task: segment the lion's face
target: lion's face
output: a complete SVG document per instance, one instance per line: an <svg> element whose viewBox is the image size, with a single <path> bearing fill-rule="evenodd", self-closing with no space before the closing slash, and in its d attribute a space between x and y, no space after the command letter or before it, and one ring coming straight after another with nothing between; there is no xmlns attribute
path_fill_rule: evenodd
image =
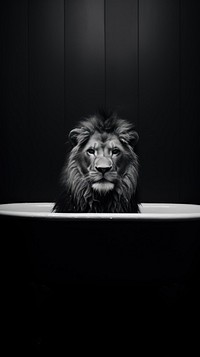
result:
<svg viewBox="0 0 200 357"><path fill-rule="evenodd" d="M92 188L100 192L105 192L113 189L119 174L121 158L123 154L123 148L118 138L114 135L103 135L96 132L90 139L83 149L82 153L82 157L83 161L81 161L83 169L87 173L91 183Z"/></svg>
<svg viewBox="0 0 200 357"><path fill-rule="evenodd" d="M128 163L128 154L125 149L122 143L117 136L113 134L103 133L103 134L96 132L91 136L89 140L81 150L79 160L82 172L89 179L92 189L97 191L101 193L105 193L111 190L113 190L116 184L126 171L126 167Z"/></svg>

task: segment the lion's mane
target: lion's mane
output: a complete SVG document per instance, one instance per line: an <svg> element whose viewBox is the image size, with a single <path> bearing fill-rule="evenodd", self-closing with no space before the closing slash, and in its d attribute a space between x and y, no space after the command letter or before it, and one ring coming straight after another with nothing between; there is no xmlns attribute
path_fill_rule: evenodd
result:
<svg viewBox="0 0 200 357"><path fill-rule="evenodd" d="M98 113L87 118L83 119L75 129L71 131L70 140L75 142L67 157L61 176L61 181L62 191L55 204L53 210L55 212L73 212L80 213L89 212L87 213L97 212L101 213L105 212L118 213L139 212L137 194L138 160L131 143L135 140L137 134L134 130L133 125L127 121L118 117L115 113L110 114ZM82 149L89 139L95 132L115 134L122 142L128 163L124 173L118 179L114 189L104 194L98 192L92 189L87 174L83 174L80 168L80 154Z"/></svg>

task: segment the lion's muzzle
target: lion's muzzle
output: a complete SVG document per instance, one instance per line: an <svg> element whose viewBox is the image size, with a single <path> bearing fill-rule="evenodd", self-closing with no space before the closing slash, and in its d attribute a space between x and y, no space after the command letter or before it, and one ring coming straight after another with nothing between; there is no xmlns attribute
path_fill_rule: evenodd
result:
<svg viewBox="0 0 200 357"><path fill-rule="evenodd" d="M104 175L105 173L109 172L112 168L112 162L109 158L105 157L100 157L102 158L97 158L95 162L95 169L99 172Z"/></svg>
<svg viewBox="0 0 200 357"><path fill-rule="evenodd" d="M94 167L96 172L96 176L94 181L92 185L93 189L101 193L105 193L113 189L114 187L114 183L115 177L113 177L113 166L112 161L109 157L102 156L95 159Z"/></svg>

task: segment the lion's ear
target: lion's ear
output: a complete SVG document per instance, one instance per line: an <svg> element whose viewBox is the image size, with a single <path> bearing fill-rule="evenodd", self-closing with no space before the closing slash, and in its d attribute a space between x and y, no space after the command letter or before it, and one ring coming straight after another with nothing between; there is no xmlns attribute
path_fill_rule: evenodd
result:
<svg viewBox="0 0 200 357"><path fill-rule="evenodd" d="M78 137L81 132L81 128L76 128L72 130L71 130L68 136L70 143L74 146L76 146L78 142Z"/></svg>
<svg viewBox="0 0 200 357"><path fill-rule="evenodd" d="M135 131L134 130L131 134L130 139L130 144L133 146L135 146L137 143L139 139L139 136L137 132Z"/></svg>
<svg viewBox="0 0 200 357"><path fill-rule="evenodd" d="M126 145L131 145L133 147L136 145L139 139L139 136L137 132L136 131L133 131L125 133L119 137L120 141Z"/></svg>

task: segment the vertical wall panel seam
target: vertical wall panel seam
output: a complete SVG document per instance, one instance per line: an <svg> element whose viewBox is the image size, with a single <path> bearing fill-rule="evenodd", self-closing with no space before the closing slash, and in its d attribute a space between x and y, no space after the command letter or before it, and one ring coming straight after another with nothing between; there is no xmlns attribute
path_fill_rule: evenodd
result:
<svg viewBox="0 0 200 357"><path fill-rule="evenodd" d="M137 97L138 101L137 106L137 124L138 130L139 132L140 116L140 86L139 69L140 69L139 62L140 59L139 54L139 37L140 33L139 32L140 28L139 11L139 0L137 0L137 33L137 72L138 70L137 77Z"/></svg>
<svg viewBox="0 0 200 357"><path fill-rule="evenodd" d="M28 0L27 5L27 120L29 123L30 119L30 0Z"/></svg>
<svg viewBox="0 0 200 357"><path fill-rule="evenodd" d="M107 22L106 13L107 15L106 8L106 0L104 0L104 92L105 90L104 97L105 98L104 100L105 110L107 107L107 65L106 67L107 61L107 43L106 39L107 33L106 20Z"/></svg>
<svg viewBox="0 0 200 357"><path fill-rule="evenodd" d="M178 161L178 198L179 202L182 202L181 175L182 156L181 153L181 122L182 110L181 106L182 102L181 98L182 92L181 88L182 86L182 70L181 66L182 58L182 48L181 44L182 38L182 21L181 4L181 0L179 0L179 100L178 104L179 108L178 107L179 112L178 121L179 119L178 126L178 133L179 149L178 156L179 154Z"/></svg>
<svg viewBox="0 0 200 357"><path fill-rule="evenodd" d="M30 146L30 142L32 143L30 135L31 135L30 131L31 119L31 114L30 116L31 110L31 98L30 79L30 35L30 0L28 0L27 5L27 114L26 123L27 127L26 127L28 138L29 144ZM29 186L26 185L25 192L25 193L28 200L31 195L31 194ZM30 168L28 168L29 172L30 175ZM28 147L28 152L30 149L30 147Z"/></svg>
<svg viewBox="0 0 200 357"><path fill-rule="evenodd" d="M63 89L64 93L63 92L64 100L63 106L64 104L63 112L64 120L63 125L63 129L65 132L66 125L65 120L66 122L66 44L65 39L66 23L65 25L66 17L66 1L68 0L64 0L63 3L64 21L63 32L64 30L63 41L63 47L64 45L63 54L64 67L63 69L64 73L63 78L64 76L64 85Z"/></svg>
<svg viewBox="0 0 200 357"><path fill-rule="evenodd" d="M137 54L136 52L137 64L137 124L137 132L139 133L139 137L141 135L140 132L140 73L139 75L140 67L140 63L139 65L140 57L139 49L140 47L140 21L139 14L140 16L139 5L139 0L137 0L137 5L136 22L137 30L136 28L137 34L137 43L136 48ZM140 185L139 181L138 184L138 197L140 201L140 196L142 191ZM139 143L137 146L137 150L138 150L137 154L139 157L139 164L140 162L140 141L139 139ZM140 169L141 169L139 165L139 177L140 175Z"/></svg>

